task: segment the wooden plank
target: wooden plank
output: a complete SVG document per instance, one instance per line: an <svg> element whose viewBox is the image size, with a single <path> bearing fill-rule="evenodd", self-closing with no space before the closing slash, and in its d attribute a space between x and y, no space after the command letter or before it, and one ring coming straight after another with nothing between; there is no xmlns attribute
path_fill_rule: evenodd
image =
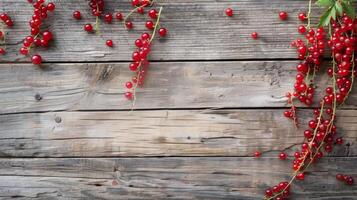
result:
<svg viewBox="0 0 357 200"><path fill-rule="evenodd" d="M303 129L306 122L313 113L309 110L302 110L299 115L303 127L298 132L290 121L283 116L283 109L269 110L250 109L246 110L176 110L170 111L160 110L156 111L114 112L58 112L4 115L0 115L0 157L93 157L128 156L252 156L256 150L260 150L271 156L277 156L280 151L294 152L299 147L303 140ZM336 147L331 155L340 156L357 156L357 148L354 144L357 139L357 110L347 110L338 112L338 132L343 135L346 141L344 145Z"/></svg>
<svg viewBox="0 0 357 200"><path fill-rule="evenodd" d="M298 37L297 28L300 23L297 18L299 12L306 11L308 2L301 0L290 1L280 0L262 0L258 1L250 0L235 1L197 0L182 0L178 1L163 1L159 4L164 6L162 25L168 28L169 32L167 39L156 40L152 49L151 60L204 60L217 59L296 58L296 54L293 49L289 47L291 41ZM79 0L64 1L58 0L53 0L57 6L57 10L54 14L50 14L44 25L54 32L55 40L48 50L36 49L35 52L39 52L47 62L90 61L108 61L129 60L134 49L133 43L145 29L144 23L148 17L135 15L134 22L135 30L127 32L121 22L115 21L113 25L101 24L101 35L89 34L83 31L83 24L96 21L89 13L87 1ZM0 0L0 11L7 11L16 22L7 39L8 55L0 57L0 62L30 61L18 53L23 39L29 34L28 22L33 12L31 7L25 0ZM130 0L105 0L107 12L123 11L128 14L130 8ZM79 21L72 19L73 10L81 10L84 16L84 20ZM236 13L232 19L225 16L224 10L228 7L233 7ZM282 10L287 11L290 18L286 21L279 20L278 13ZM105 44L106 39L112 39L115 44L115 48L108 48ZM258 31L260 39L252 41L250 34L254 31ZM315 12L313 16L318 16Z"/></svg>
<svg viewBox="0 0 357 200"><path fill-rule="evenodd" d="M191 158L183 157L176 158L156 158L80 159L0 159L0 195L2 199L8 199L16 197L18 199L130 199L241 199L245 200L252 199L261 199L265 189L278 183L289 179L291 171L289 161L280 161L275 158L264 158L260 159L248 158L218 157L195 157ZM335 173L344 173L357 177L357 158L323 158L317 166L312 168L304 182L298 182L292 186L292 199L356 199L357 193L357 185L347 186L335 179ZM119 184L113 185L113 179Z"/></svg>
<svg viewBox="0 0 357 200"><path fill-rule="evenodd" d="M292 90L295 77L295 61L242 61L238 62L225 62L153 63L144 88L138 88L137 99L134 108L139 109L170 108L233 107L243 108L248 107L285 107L286 103L285 93ZM45 69L34 68L27 64L6 64L0 65L0 113L8 113L42 111L63 110L98 110L131 109L132 105L131 101L126 100L123 94L125 90L124 85L132 75L127 68L127 63L118 64L109 63L105 64L47 64ZM318 74L316 99L321 96L321 87L329 83L329 77ZM357 89L355 89L347 103L347 107L353 107L357 101Z"/></svg>

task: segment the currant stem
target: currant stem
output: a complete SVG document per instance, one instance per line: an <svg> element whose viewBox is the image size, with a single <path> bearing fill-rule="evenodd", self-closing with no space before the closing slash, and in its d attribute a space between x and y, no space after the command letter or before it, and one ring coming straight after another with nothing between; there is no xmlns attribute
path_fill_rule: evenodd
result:
<svg viewBox="0 0 357 200"><path fill-rule="evenodd" d="M309 0L308 12L307 17L308 23L307 24L307 28L310 29L311 17L311 12L312 8L311 10L312 0Z"/></svg>
<svg viewBox="0 0 357 200"><path fill-rule="evenodd" d="M154 28L153 33L150 39L150 44L151 42L154 38L157 31L157 29L159 25L161 15L163 7L160 7L160 8L157 18Z"/></svg>
<svg viewBox="0 0 357 200"><path fill-rule="evenodd" d="M126 28L126 26L125 25L127 20L133 13L139 9L144 7L148 5L142 5L140 6L139 6L133 9L129 12L127 16L124 17L123 23ZM156 0L153 0L151 1L149 6L152 6L155 1Z"/></svg>
<svg viewBox="0 0 357 200"><path fill-rule="evenodd" d="M99 30L100 32L99 27L99 22L100 24L99 20L99 16L96 16L95 29L97 35L101 34L100 33ZM99 14L99 6L97 3L97 11Z"/></svg>

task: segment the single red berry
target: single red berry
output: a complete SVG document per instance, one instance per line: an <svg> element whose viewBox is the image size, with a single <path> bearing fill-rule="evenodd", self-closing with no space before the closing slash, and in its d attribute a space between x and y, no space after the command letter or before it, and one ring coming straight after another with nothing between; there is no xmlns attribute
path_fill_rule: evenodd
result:
<svg viewBox="0 0 357 200"><path fill-rule="evenodd" d="M13 21L9 19L10 20L6 20L5 23L8 27L12 27L14 25Z"/></svg>
<svg viewBox="0 0 357 200"><path fill-rule="evenodd" d="M260 151L256 151L254 154L254 158L255 157L257 158L261 156L261 152Z"/></svg>
<svg viewBox="0 0 357 200"><path fill-rule="evenodd" d="M273 191L271 189L267 189L265 192L266 197L270 197L273 196Z"/></svg>
<svg viewBox="0 0 357 200"><path fill-rule="evenodd" d="M0 13L0 19L5 22L6 20L10 19L8 15L6 13L2 13L1 15Z"/></svg>
<svg viewBox="0 0 357 200"><path fill-rule="evenodd" d="M28 55L29 51L28 52L28 48L24 47L21 47L19 53L20 51L20 54L24 55Z"/></svg>
<svg viewBox="0 0 357 200"><path fill-rule="evenodd" d="M130 82L126 82L126 87L127 89L131 89L133 87L133 83L129 81Z"/></svg>
<svg viewBox="0 0 357 200"><path fill-rule="evenodd" d="M139 6L140 4L140 0L132 0L132 6Z"/></svg>
<svg viewBox="0 0 357 200"><path fill-rule="evenodd" d="M305 21L307 18L306 14L304 13L299 13L298 15L298 19L301 21Z"/></svg>
<svg viewBox="0 0 357 200"><path fill-rule="evenodd" d="M109 47L113 47L113 41L111 40L106 40L106 45Z"/></svg>
<svg viewBox="0 0 357 200"><path fill-rule="evenodd" d="M150 38L150 34L148 33L144 33L141 35L141 39L145 41L145 40L149 40Z"/></svg>
<svg viewBox="0 0 357 200"><path fill-rule="evenodd" d="M4 36L4 34L1 30L0 32L0 38L1 40Z"/></svg>
<svg viewBox="0 0 357 200"><path fill-rule="evenodd" d="M148 20L145 25L147 29L154 29L154 25L153 21L149 20Z"/></svg>
<svg viewBox="0 0 357 200"><path fill-rule="evenodd" d="M354 184L354 180L353 177L349 176L347 176L346 178L345 176L345 181L347 185L353 185Z"/></svg>
<svg viewBox="0 0 357 200"><path fill-rule="evenodd" d="M93 32L93 26L91 24L87 24L84 26L84 30L90 33L91 32Z"/></svg>
<svg viewBox="0 0 357 200"><path fill-rule="evenodd" d="M3 48L0 48L0 55L4 55L6 52Z"/></svg>
<svg viewBox="0 0 357 200"><path fill-rule="evenodd" d="M336 177L336 179L340 181L344 181L345 179L344 180L344 175L342 174L337 174Z"/></svg>
<svg viewBox="0 0 357 200"><path fill-rule="evenodd" d="M283 152L279 154L280 161L281 160L286 160L287 156L287 154Z"/></svg>
<svg viewBox="0 0 357 200"><path fill-rule="evenodd" d="M225 11L226 15L230 17L234 16L233 15L233 9L229 8L228 7Z"/></svg>
<svg viewBox="0 0 357 200"><path fill-rule="evenodd" d="M340 144L339 145L343 144L343 142L344 142L342 137L340 137L336 139L336 144Z"/></svg>
<svg viewBox="0 0 357 200"><path fill-rule="evenodd" d="M50 11L54 11L55 9L55 4L51 2L52 3L48 3L47 6L47 10Z"/></svg>
<svg viewBox="0 0 357 200"><path fill-rule="evenodd" d="M129 21L125 23L126 28L129 30L133 28L133 23L130 21Z"/></svg>
<svg viewBox="0 0 357 200"><path fill-rule="evenodd" d="M104 18L105 22L110 24L112 21L113 17L111 13L107 13L109 14L105 14Z"/></svg>
<svg viewBox="0 0 357 200"><path fill-rule="evenodd" d="M296 178L298 180L304 180L305 176L305 174L303 172L298 174L297 173Z"/></svg>
<svg viewBox="0 0 357 200"><path fill-rule="evenodd" d="M279 14L279 18L282 20L286 20L288 16L287 12L283 11L282 10Z"/></svg>
<svg viewBox="0 0 357 200"><path fill-rule="evenodd" d="M42 62L42 57L39 55L33 55L31 59L32 63L36 65L40 65Z"/></svg>
<svg viewBox="0 0 357 200"><path fill-rule="evenodd" d="M258 37L258 33L257 32L253 32L251 35L251 36L253 39L257 39Z"/></svg>
<svg viewBox="0 0 357 200"><path fill-rule="evenodd" d="M151 19L156 19L157 17L158 12L154 9L151 9L148 14Z"/></svg>
<svg viewBox="0 0 357 200"><path fill-rule="evenodd" d="M123 14L119 12L117 12L116 15L116 19L120 21L123 20Z"/></svg>
<svg viewBox="0 0 357 200"><path fill-rule="evenodd" d="M79 20L81 19L81 15L80 11L74 11L73 14L73 18Z"/></svg>
<svg viewBox="0 0 357 200"><path fill-rule="evenodd" d="M141 39L137 39L136 41L135 39L135 46L139 48L143 47L143 43Z"/></svg>
<svg viewBox="0 0 357 200"><path fill-rule="evenodd" d="M161 37L165 37L167 34L167 29L165 28L160 28L159 30L159 34Z"/></svg>
<svg viewBox="0 0 357 200"><path fill-rule="evenodd" d="M138 62L141 60L141 56L140 56L139 52L135 51L134 53L133 51L132 57L133 61Z"/></svg>
<svg viewBox="0 0 357 200"><path fill-rule="evenodd" d="M142 14L144 14L144 7L140 7L137 9L137 13Z"/></svg>
<svg viewBox="0 0 357 200"><path fill-rule="evenodd" d="M127 92L126 91L125 96L128 100L132 100L134 95L133 94L132 92Z"/></svg>
<svg viewBox="0 0 357 200"><path fill-rule="evenodd" d="M47 41L48 41L52 40L53 36L51 32L49 31L44 31L42 35L43 39Z"/></svg>
<svg viewBox="0 0 357 200"><path fill-rule="evenodd" d="M306 31L306 27L304 25L300 25L298 28L298 32L301 34L304 34Z"/></svg>

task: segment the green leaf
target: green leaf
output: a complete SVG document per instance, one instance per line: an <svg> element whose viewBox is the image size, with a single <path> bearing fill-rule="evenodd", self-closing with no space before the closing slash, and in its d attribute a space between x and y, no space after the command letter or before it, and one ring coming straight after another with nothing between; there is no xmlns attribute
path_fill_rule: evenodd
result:
<svg viewBox="0 0 357 200"><path fill-rule="evenodd" d="M339 16L342 16L343 14L343 10L342 6L340 2L336 1L335 6L337 12Z"/></svg>
<svg viewBox="0 0 357 200"><path fill-rule="evenodd" d="M342 2L342 6L344 13L345 11L347 15L353 19L355 18L355 9L353 5L348 1L349 2L343 1Z"/></svg>
<svg viewBox="0 0 357 200"><path fill-rule="evenodd" d="M321 16L320 21L318 26L328 26L330 22L331 18L336 19L336 8L334 7L332 7L329 9Z"/></svg>
<svg viewBox="0 0 357 200"><path fill-rule="evenodd" d="M334 5L334 0L319 0L315 3L318 5L322 7L330 7Z"/></svg>

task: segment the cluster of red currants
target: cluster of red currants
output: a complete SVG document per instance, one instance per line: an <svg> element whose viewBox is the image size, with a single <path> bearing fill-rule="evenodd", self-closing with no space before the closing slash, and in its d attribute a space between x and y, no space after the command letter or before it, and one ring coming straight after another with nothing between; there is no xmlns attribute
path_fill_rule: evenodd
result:
<svg viewBox="0 0 357 200"><path fill-rule="evenodd" d="M300 38L295 41L293 41L291 45L297 49L298 57L302 61L298 64L296 68L297 70L296 81L294 85L294 93L287 92L286 96L288 99L288 104L292 105L290 109L284 112L285 116L293 120L296 126L298 125L296 114L296 108L294 104L294 100L297 99L302 103L308 105L312 105L315 91L314 86L314 81L316 72L320 69L320 66L322 62L326 44L326 35L325 30L321 27L316 29L310 28L306 34L306 26L300 25L298 29L299 33L305 34L306 43ZM300 13L298 16L299 19L303 21L306 19L306 15L304 13ZM305 31L304 32L300 32L302 26Z"/></svg>
<svg viewBox="0 0 357 200"><path fill-rule="evenodd" d="M33 0L28 0L29 3L33 5L34 9L33 13L32 18L29 22L29 25L31 29L30 31L30 35L25 38L23 42L23 46L20 49L20 54L28 56L30 53L31 48L36 47L45 47L45 48L49 46L49 42L53 39L53 34L49 30L41 31L41 24L42 26L44 20L48 17L48 12L53 12L55 9L55 5L54 3L50 3L46 4L44 0L39 0L31 1ZM41 56L37 54L36 55L32 55L31 58L32 63L36 65L40 65L43 61Z"/></svg>
<svg viewBox="0 0 357 200"><path fill-rule="evenodd" d="M311 29L306 33L307 45L299 39L292 44L298 48L299 58L304 60L297 66L298 74L296 77L295 91L293 96L309 106L312 102L305 102L309 97L309 87L313 92L313 86L310 78L306 79L312 71L313 75L319 69L324 51L328 47L331 51L332 63L332 67L327 69L327 74L331 77L332 85L325 88L325 93L320 102L320 108L314 110L314 117L308 123L309 129L304 131L304 141L301 147L301 151L295 152L292 167L294 171L294 175L292 179L304 180L305 176L305 172L311 164L316 162L324 156L324 152L328 153L332 152L334 145L340 145L344 143L343 138L337 135L337 128L335 124L336 114L336 108L343 103L350 93L354 79L357 74L355 66L357 60L354 56L357 50L356 40L357 19L353 19L345 14L338 16L336 20L331 20L330 25L330 38L326 39L326 34L322 27L315 30ZM286 199L285 191L289 191L288 186L281 191L273 193L271 188L267 189L265 199ZM339 174L335 177L339 180L344 181L349 185L354 183L352 176L344 176ZM288 111L284 113L287 117L291 118Z"/></svg>
<svg viewBox="0 0 357 200"><path fill-rule="evenodd" d="M334 98L336 98L337 103L341 104L345 101L352 88L353 80L357 73L357 68L355 68L355 63L357 63L357 59L354 55L356 49L356 45L357 39L355 34L352 34L357 32L357 19L353 19L346 15L344 15L339 21L335 21L331 23L333 30L332 38L328 42L328 46L331 48L334 65L335 67L329 68L327 72L330 77L335 77L335 81L337 86L335 93L331 88L329 91L326 89L327 94L324 98L325 103L331 104Z"/></svg>
<svg viewBox="0 0 357 200"><path fill-rule="evenodd" d="M336 179L340 181L345 182L345 184L349 185L353 185L354 184L354 180L352 176L345 175L341 174L337 174L336 177Z"/></svg>
<svg viewBox="0 0 357 200"><path fill-rule="evenodd" d="M1 15L0 13L0 18L7 27L11 28L14 24L11 18L8 14L4 13L2 13ZM1 28L0 31L0 44L6 43L5 42L5 30L4 32ZM5 49L4 48L0 48L0 55L2 55L6 53Z"/></svg>
<svg viewBox="0 0 357 200"><path fill-rule="evenodd" d="M162 7L160 7L160 10L152 9L149 10L148 15L149 19L146 21L145 25L147 29L152 31L151 35L148 33L144 32L139 39L135 40L136 50L132 54L132 61L129 66L129 69L135 74L130 81L126 82L125 86L127 90L125 97L129 100L134 100L137 86L142 87L144 84L145 79L149 65L148 56L151 50L151 45L157 31L161 38L167 36L167 29L160 26L160 18L162 10ZM139 13L144 13L144 7L151 5L149 1L141 1L146 3L140 3L140 1L133 0L132 4L135 8L133 9L141 12Z"/></svg>
<svg viewBox="0 0 357 200"><path fill-rule="evenodd" d="M290 193L290 186L288 182L281 182L277 185L273 186L273 187L268 189L265 191L265 195L266 197L270 197L274 195L276 193L281 193L281 196L280 196L274 199L277 200L283 200L283 198L288 197Z"/></svg>

